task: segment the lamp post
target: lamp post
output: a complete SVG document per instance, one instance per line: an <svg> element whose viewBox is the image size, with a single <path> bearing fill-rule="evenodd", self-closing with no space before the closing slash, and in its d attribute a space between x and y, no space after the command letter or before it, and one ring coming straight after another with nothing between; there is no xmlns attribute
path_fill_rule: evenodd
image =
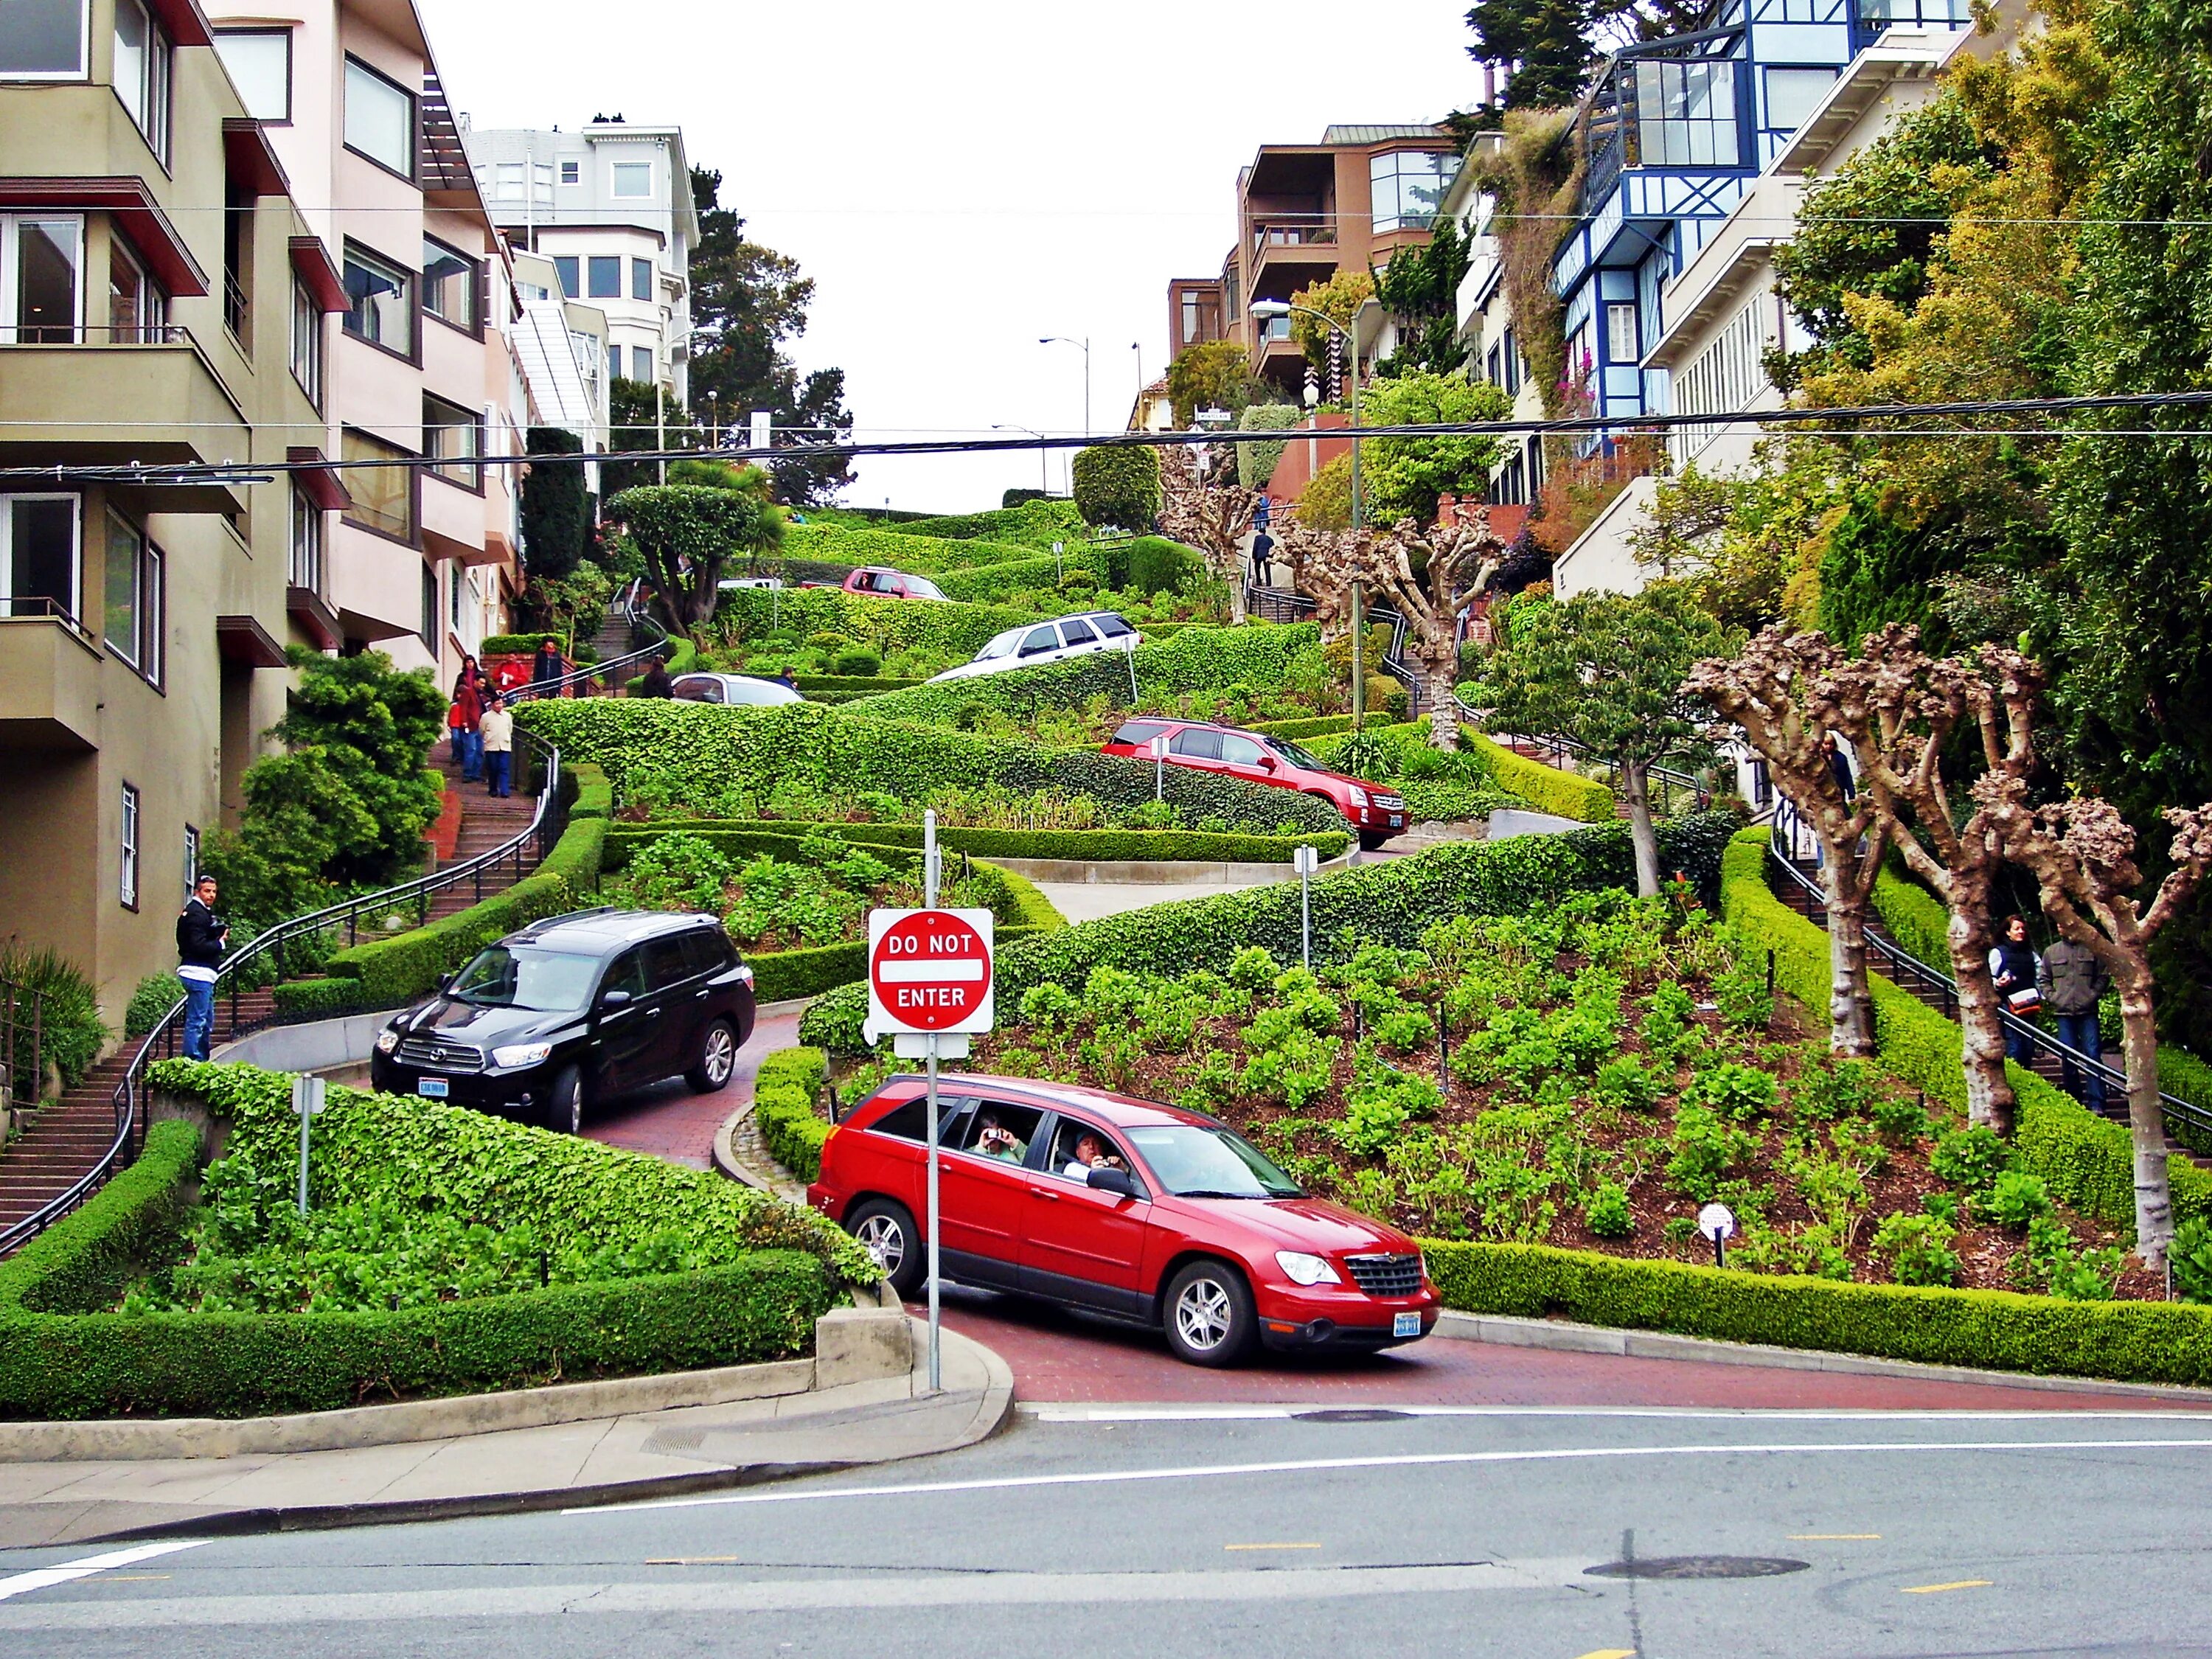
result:
<svg viewBox="0 0 2212 1659"><path fill-rule="evenodd" d="M708 393L710 410L710 451L719 449L719 391L710 389Z"/></svg>
<svg viewBox="0 0 2212 1659"><path fill-rule="evenodd" d="M1141 345L1140 342L1132 342L1131 349L1135 356L1137 386L1137 404L1140 414L1146 386L1142 372L1142 362Z"/></svg>
<svg viewBox="0 0 2212 1659"><path fill-rule="evenodd" d="M1042 492L1049 495L1048 483L1047 476L1048 452L1043 446L1043 434L1018 423L993 423L992 429L995 431L1018 430L1039 439L1040 484Z"/></svg>
<svg viewBox="0 0 2212 1659"><path fill-rule="evenodd" d="M1360 465L1360 385L1357 336L1338 319L1318 309L1285 301L1255 300L1247 308L1254 321L1262 322L1298 313L1320 319L1344 340L1348 349L1351 386L1351 527L1356 533L1363 526ZM1358 732L1364 725L1364 584L1355 577L1352 588L1353 731Z"/></svg>
<svg viewBox="0 0 2212 1659"><path fill-rule="evenodd" d="M1039 337L1039 344L1066 343L1079 347L1083 352L1085 358L1085 410L1079 428L1080 434L1087 436L1091 429L1091 346L1087 337L1078 339L1066 337ZM1070 493L1073 495L1071 453L1070 465Z"/></svg>

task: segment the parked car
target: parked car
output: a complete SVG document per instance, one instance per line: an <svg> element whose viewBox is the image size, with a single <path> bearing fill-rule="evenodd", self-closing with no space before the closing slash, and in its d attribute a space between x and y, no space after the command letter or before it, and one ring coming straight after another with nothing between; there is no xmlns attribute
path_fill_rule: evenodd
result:
<svg viewBox="0 0 2212 1659"><path fill-rule="evenodd" d="M850 573L842 585L845 592L860 594L945 602L946 595L930 579L884 568L863 567Z"/></svg>
<svg viewBox="0 0 2212 1659"><path fill-rule="evenodd" d="M1059 661L1108 651L1133 651L1141 640L1136 630L1118 612L1099 611L1081 613L1006 630L987 642L970 662L932 676L933 681L952 681Z"/></svg>
<svg viewBox="0 0 2212 1659"><path fill-rule="evenodd" d="M673 698L730 706L772 706L799 702L805 700L795 689L756 677L716 672L696 672L678 677L672 684L671 694Z"/></svg>
<svg viewBox="0 0 2212 1659"><path fill-rule="evenodd" d="M679 1075L702 1094L725 1087L756 1020L753 976L714 916L601 908L540 920L483 949L428 1001L393 1017L374 1040L370 1077L377 1091L446 1101L574 1134L592 1107L614 1095Z"/></svg>
<svg viewBox="0 0 2212 1659"><path fill-rule="evenodd" d="M1389 787L1334 771L1297 744L1278 738L1212 723L1170 718L1137 718L1126 722L1103 747L1103 753L1152 759L1153 739L1164 735L1169 739L1166 764L1225 774L1255 783L1296 789L1326 799L1338 808L1365 850L1376 850L1407 827L1404 798Z"/></svg>
<svg viewBox="0 0 2212 1659"><path fill-rule="evenodd" d="M1198 1365L1228 1365L1261 1343L1273 1349L1377 1350L1419 1338L1434 1324L1439 1303L1417 1245L1398 1230L1305 1194L1294 1181L1228 1126L1201 1113L1086 1088L991 1076L958 1075L940 1084L940 1259L944 1275L962 1284L1024 1294L1163 1330L1177 1356ZM808 1201L867 1247L902 1297L923 1285L927 1104L921 1077L891 1077L829 1133Z"/></svg>

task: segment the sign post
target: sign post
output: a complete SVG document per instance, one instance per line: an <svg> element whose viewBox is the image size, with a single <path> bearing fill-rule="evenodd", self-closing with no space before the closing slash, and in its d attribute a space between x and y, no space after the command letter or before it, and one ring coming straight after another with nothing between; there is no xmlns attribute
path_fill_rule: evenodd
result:
<svg viewBox="0 0 2212 1659"><path fill-rule="evenodd" d="M1310 935L1310 884L1318 865L1318 849L1310 845L1303 845L1294 849L1293 860L1294 868L1301 881L1302 963L1310 973L1311 966Z"/></svg>
<svg viewBox="0 0 2212 1659"><path fill-rule="evenodd" d="M1164 734L1158 734L1151 739L1150 748L1156 764L1156 804L1164 799L1164 762L1168 750L1170 738Z"/></svg>
<svg viewBox="0 0 2212 1659"><path fill-rule="evenodd" d="M326 1080L319 1076L301 1075L294 1079L292 1091L292 1108L300 1117L301 1129L299 1175L296 1205L298 1213L304 1218L309 1212L310 1121L326 1108Z"/></svg>
<svg viewBox="0 0 2212 1659"><path fill-rule="evenodd" d="M927 1146L926 1235L929 1386L933 1392L941 1389L939 1269L940 1266L939 1060L966 1057L969 1035L990 1031L994 1027L993 951L994 918L989 910L938 908L940 865L933 811L925 815L924 875L926 907L918 910L875 909L869 915L869 1013L863 1034L872 1045L885 1031L893 1034L896 1054L925 1060L927 1080Z"/></svg>
<svg viewBox="0 0 2212 1659"><path fill-rule="evenodd" d="M1723 1204L1713 1201L1700 1208L1697 1219L1698 1231L1711 1241L1714 1249L1717 1267L1725 1267L1725 1241L1735 1233L1736 1224L1732 1212Z"/></svg>

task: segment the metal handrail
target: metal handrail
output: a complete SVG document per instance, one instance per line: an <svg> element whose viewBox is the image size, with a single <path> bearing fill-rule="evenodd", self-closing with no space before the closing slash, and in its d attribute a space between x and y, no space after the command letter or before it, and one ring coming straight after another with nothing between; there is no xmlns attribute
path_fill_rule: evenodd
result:
<svg viewBox="0 0 2212 1659"><path fill-rule="evenodd" d="M236 1036L240 969L275 955L281 973L283 946L346 920L349 943L356 939L359 916L414 902L426 921L431 896L471 880L481 901L483 875L511 857L520 873L522 848L535 844L539 862L550 852L560 781L561 757L557 747L523 732L523 740L544 752L544 778L531 823L508 841L459 865L308 913L271 927L228 957L218 969L218 983L229 977L234 1039ZM115 1138L94 1167L54 1200L24 1218L0 1231L0 1256L11 1252L84 1202L143 1140L143 1078L158 1047L174 1055L185 1002L180 998L143 1037L113 1096ZM643 660L665 648L667 636L639 607L639 587L634 584L624 605L634 632L651 630L651 641L589 671L596 674ZM588 675L578 673L538 685L515 688L513 701L553 695Z"/></svg>
<svg viewBox="0 0 2212 1659"><path fill-rule="evenodd" d="M1571 756L1608 767L1615 763L1608 757L1579 741L1559 736L1517 733L1510 735L1516 739L1542 744L1563 759ZM1714 793L1705 781L1676 769L1656 764L1646 767L1647 776L1674 787L1691 791L1700 810L1710 805ZM1463 719L1481 728L1488 717L1486 711L1479 710L1455 694L1454 699Z"/></svg>
<svg viewBox="0 0 2212 1659"><path fill-rule="evenodd" d="M2103 1084L2107 1116L2124 1117L2129 1084L2123 1070L2063 1042L2033 1023L2001 1006L1998 1016L2008 1036L2026 1039L2031 1054L2045 1051L2084 1077L2094 1075ZM1918 988L1941 995L1946 1018L1957 1018L1957 983L1949 975L1911 954L1897 944L1869 930L1866 934L1867 949L1881 963L1887 976L1907 989ZM1785 801L1778 801L1768 842L1769 861L1801 890L1818 901L1819 925L1826 926L1826 894L1821 883L1802 869L1795 854L1800 836L1811 834L1796 809ZM2202 1133L2212 1133L2212 1110L2160 1090L2160 1097L2166 1120Z"/></svg>

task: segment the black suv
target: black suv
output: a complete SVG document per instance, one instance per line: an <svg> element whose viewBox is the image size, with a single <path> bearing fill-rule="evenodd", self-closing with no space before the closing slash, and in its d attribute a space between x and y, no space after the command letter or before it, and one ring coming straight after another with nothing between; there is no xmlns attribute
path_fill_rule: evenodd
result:
<svg viewBox="0 0 2212 1659"><path fill-rule="evenodd" d="M541 920L484 949L424 1004L398 1015L379 1033L371 1060L372 1084L380 1091L447 1100L572 1134L579 1131L588 1103L681 1073L701 1093L726 1085L756 1018L752 970L743 964L718 920L708 915L631 911L604 908Z"/></svg>

